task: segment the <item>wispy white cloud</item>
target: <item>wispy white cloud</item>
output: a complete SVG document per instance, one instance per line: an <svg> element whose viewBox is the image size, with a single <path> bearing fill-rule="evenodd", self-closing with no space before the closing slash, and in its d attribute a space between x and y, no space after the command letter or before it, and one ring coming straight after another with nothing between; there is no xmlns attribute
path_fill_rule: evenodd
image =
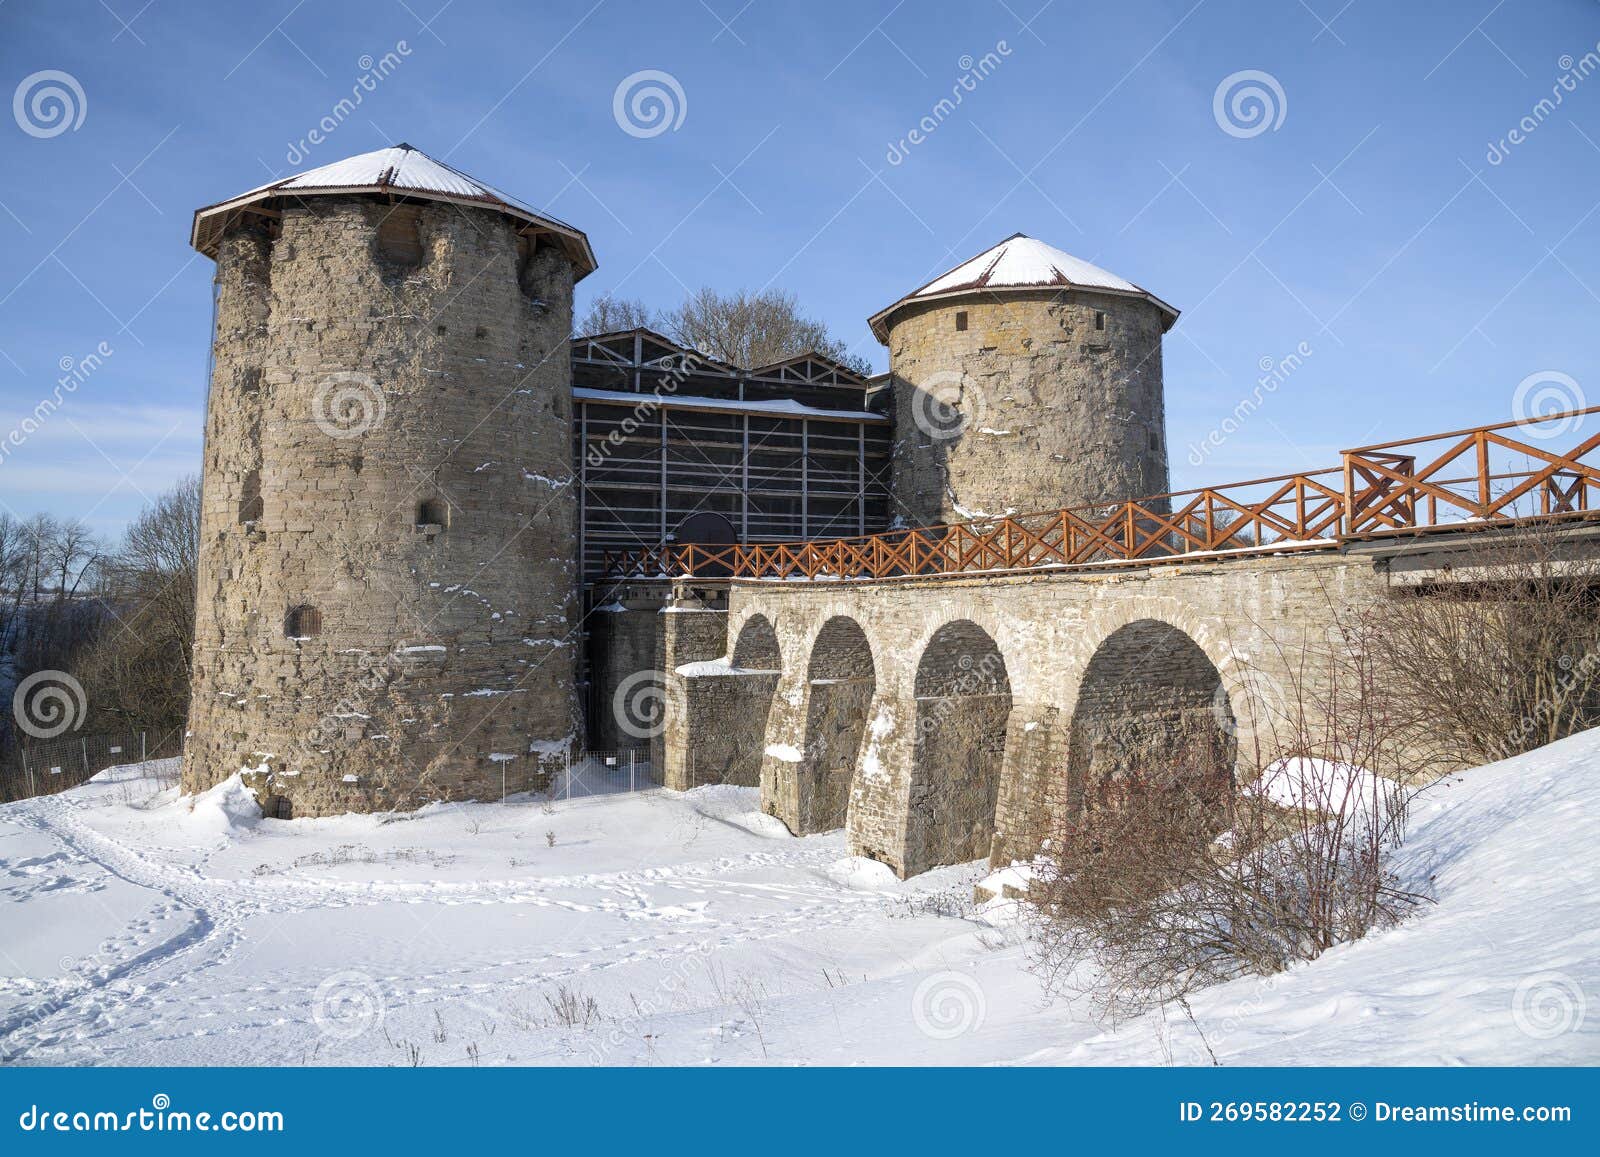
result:
<svg viewBox="0 0 1600 1157"><path fill-rule="evenodd" d="M55 410L35 419L33 403L8 399L0 414L0 508L23 514L43 509L64 517L82 518L97 529L113 534L145 504L181 477L200 469L202 416L195 408L167 405L88 404L70 395Z"/></svg>

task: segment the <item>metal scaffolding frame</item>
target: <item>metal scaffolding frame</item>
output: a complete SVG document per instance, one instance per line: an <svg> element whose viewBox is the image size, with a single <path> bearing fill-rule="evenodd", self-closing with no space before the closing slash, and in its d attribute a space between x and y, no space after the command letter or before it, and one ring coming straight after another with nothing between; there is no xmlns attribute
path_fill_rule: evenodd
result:
<svg viewBox="0 0 1600 1157"><path fill-rule="evenodd" d="M888 395L826 355L811 353L748 370L694 352L653 331L640 329L573 339L575 461L580 489L580 551L585 580L600 577L606 553L676 541L678 529L691 514L710 511L725 517L739 542L769 542L870 533L887 526L892 425L882 406Z"/></svg>

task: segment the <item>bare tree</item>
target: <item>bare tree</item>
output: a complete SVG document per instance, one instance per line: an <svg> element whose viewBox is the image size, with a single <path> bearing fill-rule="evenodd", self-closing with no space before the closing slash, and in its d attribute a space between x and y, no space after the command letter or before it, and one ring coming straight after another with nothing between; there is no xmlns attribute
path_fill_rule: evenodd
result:
<svg viewBox="0 0 1600 1157"><path fill-rule="evenodd" d="M25 525L8 513L0 513L0 655L8 654L13 628L30 583L27 577L27 568L31 554Z"/></svg>
<svg viewBox="0 0 1600 1157"><path fill-rule="evenodd" d="M50 567L50 576L57 603L74 597L95 572L95 568L103 561L102 547L99 539L81 521L55 522L53 533L42 549Z"/></svg>
<svg viewBox="0 0 1600 1157"><path fill-rule="evenodd" d="M79 521L62 521L42 512L25 520L0 519L0 700L9 705L16 685L39 671L74 671L100 631L105 605L99 594L104 552L98 539ZM14 712L0 713L0 756L15 738Z"/></svg>
<svg viewBox="0 0 1600 1157"><path fill-rule="evenodd" d="M575 329L575 336L589 336L641 328L658 328L660 324L655 311L641 300L615 297L608 293L594 299L580 324Z"/></svg>
<svg viewBox="0 0 1600 1157"><path fill-rule="evenodd" d="M86 660L83 673L92 712L108 727L151 730L162 736L182 727L187 713L193 648L200 505L200 479L189 475L160 496L129 525L119 550L106 564L106 596L115 616Z"/></svg>
<svg viewBox="0 0 1600 1157"><path fill-rule="evenodd" d="M851 353L845 343L831 336L823 323L803 316L794 295L775 289L754 293L742 290L726 295L708 287L690 294L680 306L663 315L662 323L667 333L681 344L740 367L754 368L809 352L821 353L864 375L871 373L870 362Z"/></svg>

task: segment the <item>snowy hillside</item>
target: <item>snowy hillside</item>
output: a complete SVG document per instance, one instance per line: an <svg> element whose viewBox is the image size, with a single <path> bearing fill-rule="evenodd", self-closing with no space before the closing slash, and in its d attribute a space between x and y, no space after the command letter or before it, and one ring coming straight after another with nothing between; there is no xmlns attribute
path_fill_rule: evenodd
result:
<svg viewBox="0 0 1600 1157"><path fill-rule="evenodd" d="M795 840L758 811L755 791L725 787L546 804L438 805L408 816L260 822L236 783L191 800L149 791L131 768L112 771L67 794L0 808L0 1061L13 1064L628 1064L865 1063L1208 1064L1280 1064L1600 1062L1600 967L1600 731L1440 783L1418 802L1400 871L1438 899L1409 922L1277 977L1211 988L1191 1003L1205 1043L1183 1016L1147 1016L1110 1031L1067 1002L1046 1002L1026 965L1012 905L970 906L978 863L898 883L879 865L847 859L841 833Z"/></svg>

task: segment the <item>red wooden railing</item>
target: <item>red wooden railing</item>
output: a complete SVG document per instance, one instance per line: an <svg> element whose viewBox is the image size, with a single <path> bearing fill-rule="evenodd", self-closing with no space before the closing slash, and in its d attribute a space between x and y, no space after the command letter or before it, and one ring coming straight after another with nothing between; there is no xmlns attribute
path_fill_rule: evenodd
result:
<svg viewBox="0 0 1600 1157"><path fill-rule="evenodd" d="M1600 517L1600 433L1576 439L1562 452L1550 431L1600 411L1595 407L1343 451L1343 466L1107 504L887 532L852 538L771 544L667 544L605 554L606 575L615 578L725 577L781 580L880 579L1046 568L1068 568L1224 554L1262 554L1330 547L1344 540L1419 533L1525 520ZM1522 440L1503 432L1533 426Z"/></svg>

